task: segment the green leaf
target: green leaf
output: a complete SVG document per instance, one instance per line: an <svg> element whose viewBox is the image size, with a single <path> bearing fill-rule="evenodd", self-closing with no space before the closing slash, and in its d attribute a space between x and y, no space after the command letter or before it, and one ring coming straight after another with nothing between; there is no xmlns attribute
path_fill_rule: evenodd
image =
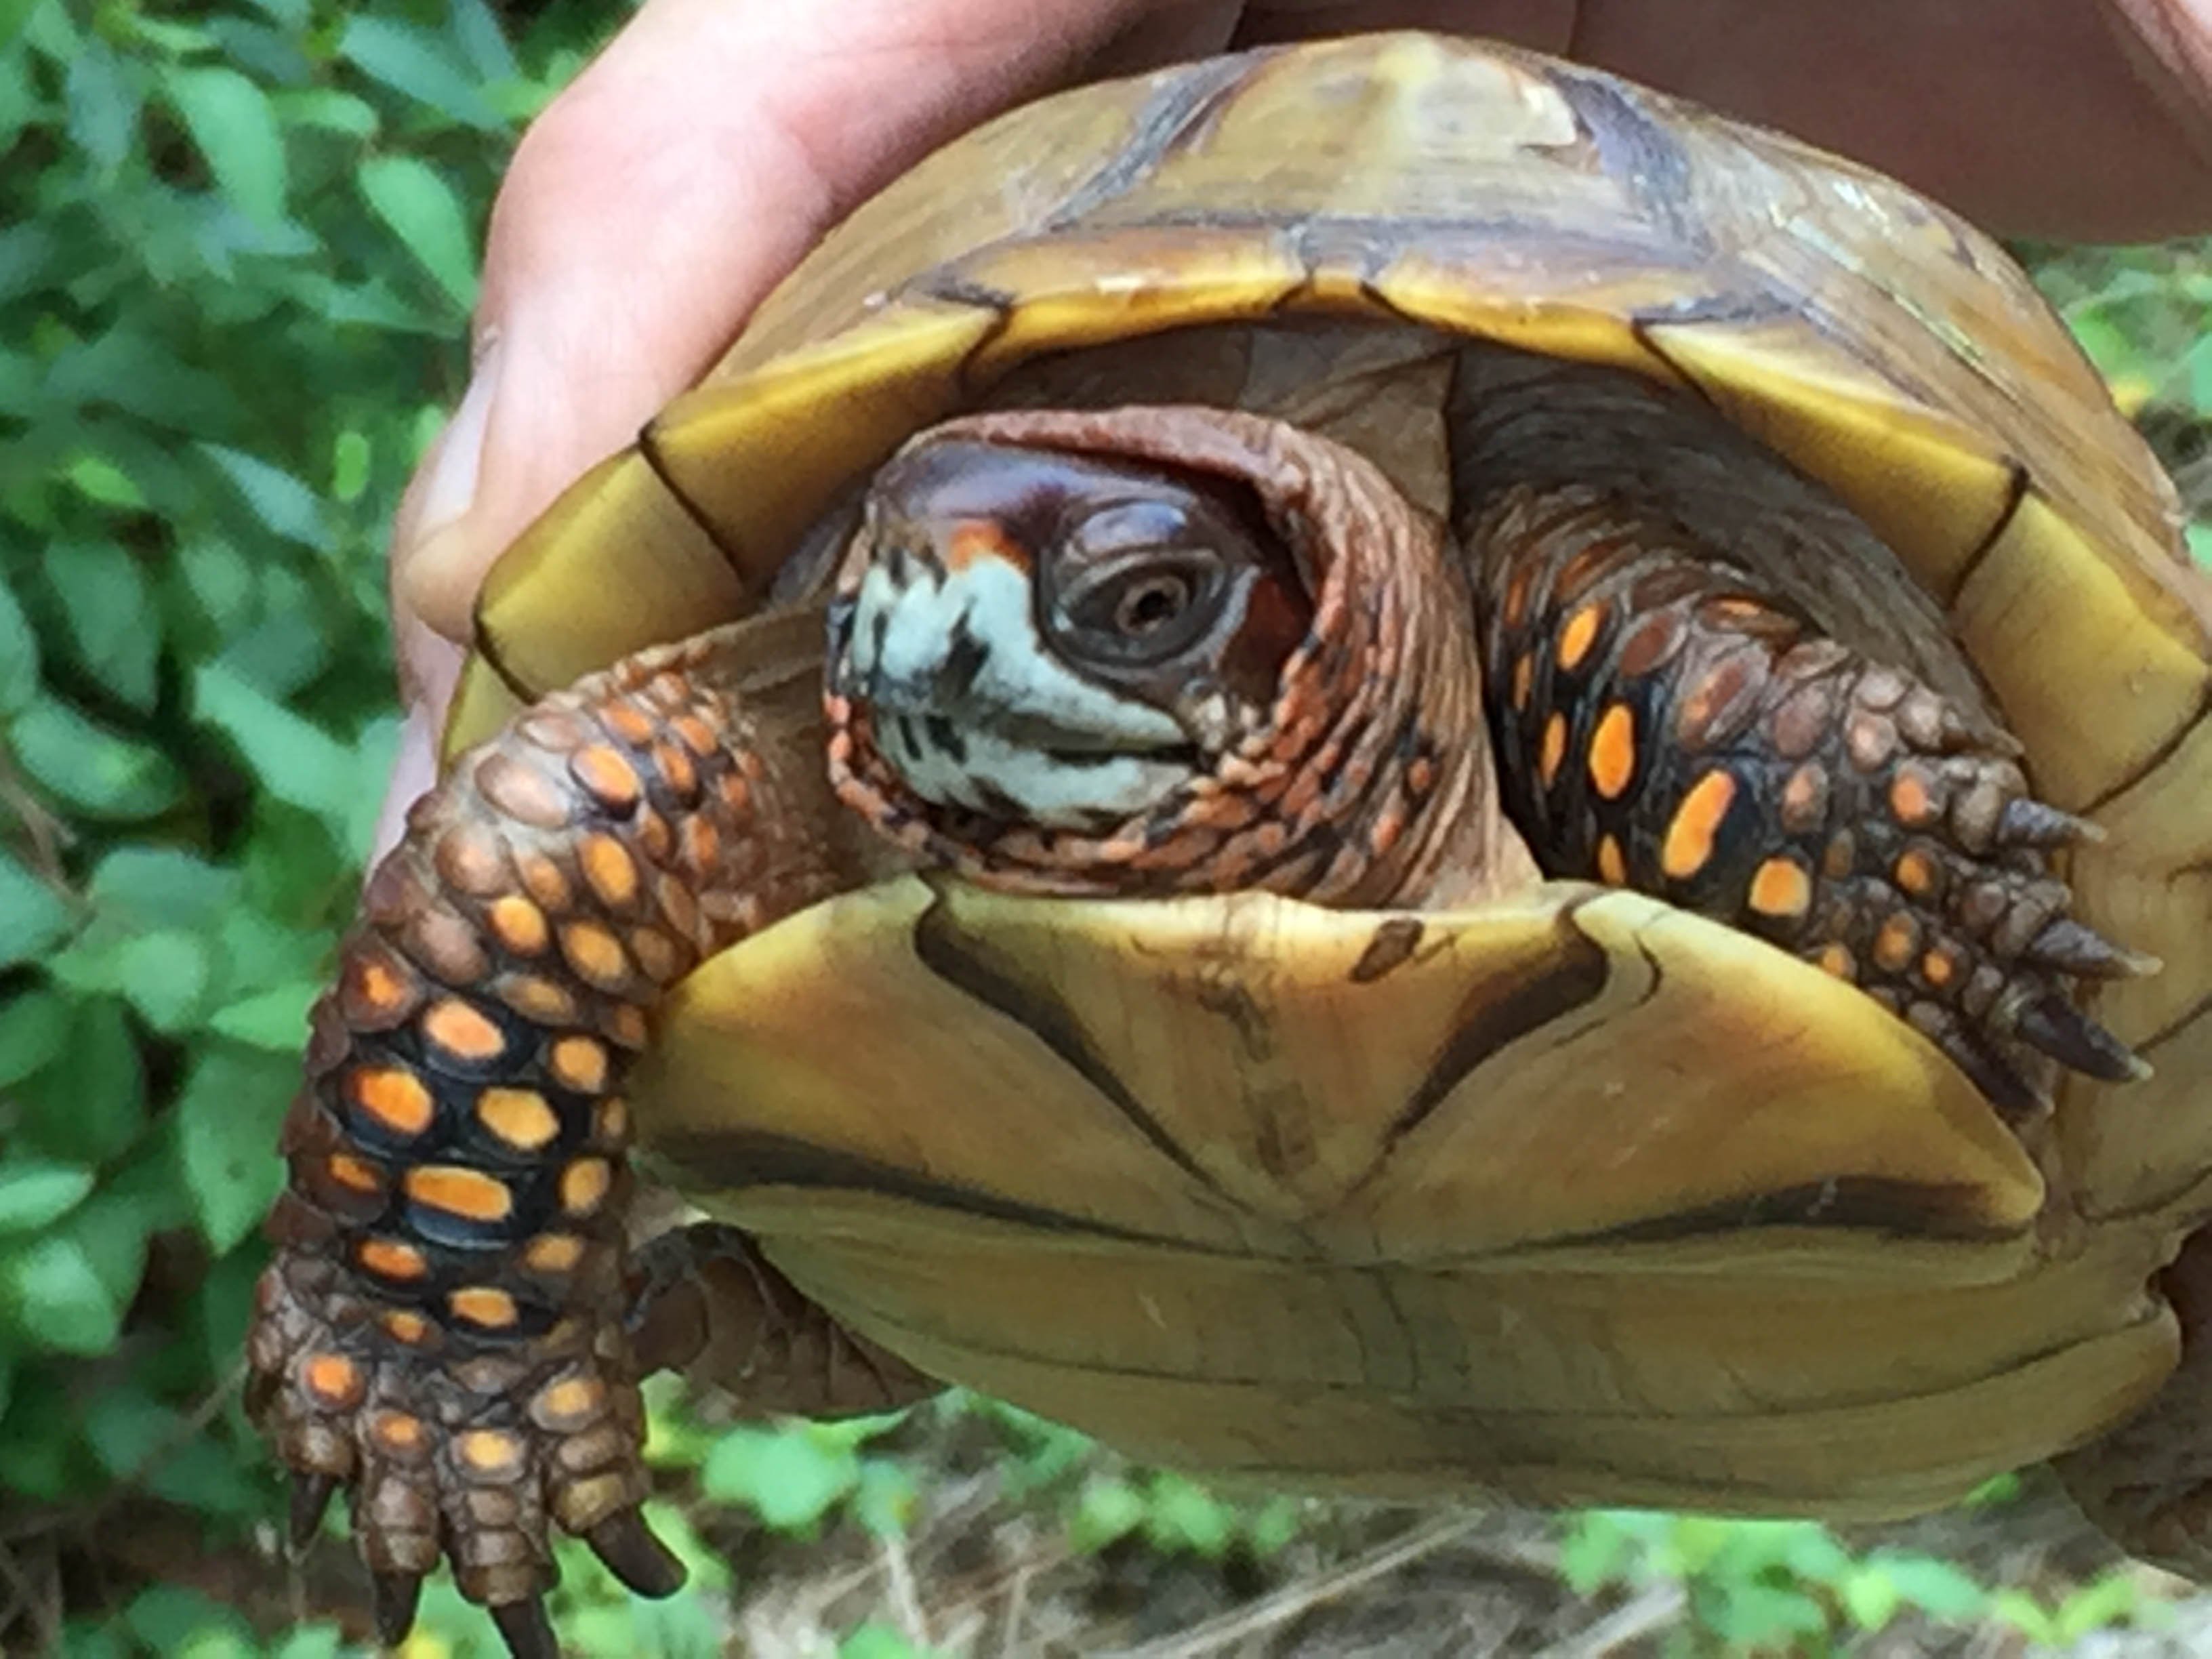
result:
<svg viewBox="0 0 2212 1659"><path fill-rule="evenodd" d="M0 580L0 720L13 715L29 705L39 694L40 668L38 642L20 605L4 580Z"/></svg>
<svg viewBox="0 0 2212 1659"><path fill-rule="evenodd" d="M286 216L287 170L283 137L266 95L256 83L233 68L212 66L171 68L163 76L166 94L227 197L255 223L274 227Z"/></svg>
<svg viewBox="0 0 2212 1659"><path fill-rule="evenodd" d="M503 130L504 123L483 94L473 70L447 54L443 44L427 31L392 17L356 11L349 19L338 44L339 53L371 77L465 125L491 132Z"/></svg>
<svg viewBox="0 0 2212 1659"><path fill-rule="evenodd" d="M2056 1612L2058 1642L2070 1644L2098 1630L2130 1624L2144 1599L2142 1584L2132 1568L2113 1569L2066 1597Z"/></svg>
<svg viewBox="0 0 2212 1659"><path fill-rule="evenodd" d="M1828 1629L1828 1617L1815 1599L1800 1589L1753 1582L1728 1585L1717 1610L1709 1614L1717 1633L1728 1641L1746 1648L1761 1647L1787 1637L1818 1637Z"/></svg>
<svg viewBox="0 0 2212 1659"><path fill-rule="evenodd" d="M59 599L72 641L87 669L118 699L144 713L152 710L158 691L157 670L162 640L162 622L140 565L124 548L111 542L49 546L42 563L46 580Z"/></svg>
<svg viewBox="0 0 2212 1659"><path fill-rule="evenodd" d="M2057 1620L2033 1595L2025 1590L2008 1588L1996 1590L1987 1604L1986 1617L2012 1626L2034 1644L2054 1647L2059 1645L2061 1638Z"/></svg>
<svg viewBox="0 0 2212 1659"><path fill-rule="evenodd" d="M1273 1559L1296 1540L1304 1528L1306 1505L1297 1498L1279 1495L1265 1502L1250 1519L1246 1528L1248 1545L1255 1557L1263 1561Z"/></svg>
<svg viewBox="0 0 2212 1659"><path fill-rule="evenodd" d="M23 769L47 791L89 816L120 821L148 819L169 809L179 799L183 781L175 766L155 747L132 740L55 697L42 697L13 720L9 735Z"/></svg>
<svg viewBox="0 0 2212 1659"><path fill-rule="evenodd" d="M85 1466L76 1426L82 1413L53 1366L40 1366L18 1374L5 1416L0 1416L0 1486L37 1500L52 1502L82 1495L83 1480L93 1473ZM0 1255L0 1298L3 1300L11 1284L9 1259ZM5 1307L0 1307L0 1332L5 1331Z"/></svg>
<svg viewBox="0 0 2212 1659"><path fill-rule="evenodd" d="M836 1650L836 1659L932 1659L928 1650L918 1647L901 1632L890 1625L871 1620L855 1628L840 1641Z"/></svg>
<svg viewBox="0 0 2212 1659"><path fill-rule="evenodd" d="M320 550L325 540L321 503L314 493L292 474L252 454L218 444L208 443L198 447L234 484L260 522L276 534L313 550Z"/></svg>
<svg viewBox="0 0 2212 1659"><path fill-rule="evenodd" d="M253 570L240 550L226 543L201 541L189 544L180 550L179 562L191 594L206 617L226 639L248 622L258 585Z"/></svg>
<svg viewBox="0 0 2212 1659"><path fill-rule="evenodd" d="M0 1163L0 1233L33 1231L45 1227L75 1208L90 1193L94 1183L94 1173L83 1166L23 1157Z"/></svg>
<svg viewBox="0 0 2212 1659"><path fill-rule="evenodd" d="M852 1496L852 1512L863 1528L878 1537L895 1537L904 1533L915 1511L920 1496L914 1474L904 1465L886 1457L870 1457L860 1460L857 1483Z"/></svg>
<svg viewBox="0 0 2212 1659"><path fill-rule="evenodd" d="M155 1585L139 1592L125 1613L125 1624L149 1653L176 1655L181 1659L215 1659L214 1654L192 1652L196 1642L216 1633L233 1639L240 1656L258 1652L249 1627L240 1614L198 1590L179 1586Z"/></svg>
<svg viewBox="0 0 2212 1659"><path fill-rule="evenodd" d="M1145 1499L1133 1486L1123 1480L1099 1477L1085 1482L1066 1524L1070 1547L1080 1553L1093 1553L1131 1534L1144 1522L1146 1507Z"/></svg>
<svg viewBox="0 0 2212 1659"><path fill-rule="evenodd" d="M4 1266L5 1296L15 1324L30 1340L52 1351L83 1355L102 1355L112 1347L119 1332L124 1305L106 1287L85 1247L74 1238L57 1237L33 1241Z"/></svg>
<svg viewBox="0 0 2212 1659"><path fill-rule="evenodd" d="M1218 1559L1234 1539L1233 1511L1209 1492L1188 1479L1168 1472L1155 1474L1149 1495L1146 1531L1155 1547L1165 1551L1188 1550L1209 1559Z"/></svg>
<svg viewBox="0 0 2212 1659"><path fill-rule="evenodd" d="M333 445L331 492L332 499L349 505L360 500L372 477L373 452L369 438L357 429L347 428L337 434Z"/></svg>
<svg viewBox="0 0 2212 1659"><path fill-rule="evenodd" d="M270 102L283 126L314 128L349 139L366 141L374 137L381 125L375 106L358 97L331 88L315 88L272 93Z"/></svg>
<svg viewBox="0 0 2212 1659"><path fill-rule="evenodd" d="M854 1488L858 1478L858 1458L848 1448L823 1444L802 1425L780 1431L738 1428L723 1436L701 1468L701 1487L711 1498L749 1505L771 1529L782 1532L810 1532L830 1510Z"/></svg>
<svg viewBox="0 0 2212 1659"><path fill-rule="evenodd" d="M70 1006L67 1000L48 988L27 989L0 1004L0 1089L16 1084L44 1067L61 1053L69 1030ZM5 898L0 898L0 920L9 915Z"/></svg>
<svg viewBox="0 0 2212 1659"><path fill-rule="evenodd" d="M94 167L95 179L105 183L132 152L142 104L137 90L125 76L118 60L105 46L89 40L73 54L68 66L66 93L70 137Z"/></svg>
<svg viewBox="0 0 2212 1659"><path fill-rule="evenodd" d="M203 665L194 675L194 716L222 730L237 747L263 787L273 797L320 817L341 830L348 824L365 781L354 752L218 663Z"/></svg>
<svg viewBox="0 0 2212 1659"><path fill-rule="evenodd" d="M64 469L63 475L87 500L101 506L127 511L141 510L147 505L144 496L131 476L103 455L86 454L76 458Z"/></svg>
<svg viewBox="0 0 2212 1659"><path fill-rule="evenodd" d="M69 933L71 924L70 912L64 899L6 849L0 847L0 969L37 960Z"/></svg>
<svg viewBox="0 0 2212 1659"><path fill-rule="evenodd" d="M58 1158L98 1166L127 1149L140 1133L144 1123L145 1089L139 1048L119 1002L108 997L90 997L74 1002L69 1036L59 1056L20 1085L15 1093L24 1109L21 1125L25 1143Z"/></svg>
<svg viewBox="0 0 2212 1659"><path fill-rule="evenodd" d="M85 892L97 912L125 921L134 929L167 927L204 929L217 927L237 902L241 881L236 870L213 865L190 853L169 848L125 845L109 853L94 869Z"/></svg>
<svg viewBox="0 0 2212 1659"><path fill-rule="evenodd" d="M117 988L155 1030L175 1036L191 1029L209 988L214 966L207 943L197 934L163 929L124 940L117 949Z"/></svg>
<svg viewBox="0 0 2212 1659"><path fill-rule="evenodd" d="M1611 1584L1629 1580L1631 1561L1637 1553L1636 1540L1620 1523L1614 1511L1590 1510L1574 1516L1559 1545L1559 1572L1563 1582L1577 1595L1588 1596Z"/></svg>
<svg viewBox="0 0 2212 1659"><path fill-rule="evenodd" d="M1950 1562L1926 1555L1875 1552L1868 1558L1867 1565L1885 1573L1905 1601L1936 1618L1964 1620L1979 1616L1988 1605L1989 1594L1974 1578Z"/></svg>
<svg viewBox="0 0 2212 1659"><path fill-rule="evenodd" d="M1855 1627L1870 1633L1884 1628L1902 1607L1905 1600L1893 1580L1878 1566L1859 1567L1844 1577L1836 1588L1840 1601Z"/></svg>
<svg viewBox="0 0 2212 1659"><path fill-rule="evenodd" d="M203 1234L216 1254L227 1253L257 1226L283 1186L284 1169L276 1150L279 1125L301 1076L296 1059L220 1044L210 1049L194 1067L175 1105L179 1163Z"/></svg>
<svg viewBox="0 0 2212 1659"><path fill-rule="evenodd" d="M359 175L362 190L370 206L461 311L472 310L477 291L475 255L466 219L448 181L423 161L410 155L374 156L362 163Z"/></svg>
<svg viewBox="0 0 2212 1659"><path fill-rule="evenodd" d="M206 1024L210 1031L256 1048L291 1055L302 1052L307 1040L308 1012L322 988L314 982L303 982L270 990L217 1009Z"/></svg>

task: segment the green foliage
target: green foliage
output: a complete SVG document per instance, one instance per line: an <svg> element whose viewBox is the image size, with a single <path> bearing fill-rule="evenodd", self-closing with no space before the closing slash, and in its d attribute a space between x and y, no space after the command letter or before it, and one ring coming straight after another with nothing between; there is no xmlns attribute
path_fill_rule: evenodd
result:
<svg viewBox="0 0 2212 1659"><path fill-rule="evenodd" d="M994 1429L1004 1449L998 1463L1000 1482L1009 1497L1024 1504L1056 1509L1071 1548L1086 1555L1130 1540L1163 1556L1189 1555L1218 1564L1237 1553L1262 1562L1277 1555L1298 1535L1305 1505L1298 1499L1279 1497L1226 1498L1185 1475L1127 1466L1103 1454L1097 1443L1075 1431L1002 1402L963 1393L949 1396L943 1409L980 1418Z"/></svg>
<svg viewBox="0 0 2212 1659"><path fill-rule="evenodd" d="M741 1425L723 1431L699 1468L702 1492L709 1500L744 1506L772 1531L811 1536L842 1507L847 1506L861 1526L879 1535L902 1531L914 1508L916 1495L913 1474L896 1459L868 1453L867 1443L898 1424L897 1415L851 1418L823 1422L787 1421L763 1426Z"/></svg>
<svg viewBox="0 0 2212 1659"><path fill-rule="evenodd" d="M307 1010L351 903L394 733L380 548L401 483L463 380L477 228L520 123L573 68L585 39L574 21L544 23L514 43L483 0L399 0L364 15L332 0L228 0L182 10L139 0L21 0L0 9L0 1509L79 1527L125 1491L182 1504L234 1536L270 1513L275 1486L228 1397L265 1211L282 1171L270 1149L296 1074ZM143 1594L84 1651L252 1652L242 1625L179 1591ZM281 1650L304 1656L332 1645L303 1632ZM0 1595L0 1627L23 1603Z"/></svg>
<svg viewBox="0 0 2212 1659"><path fill-rule="evenodd" d="M1990 1621L2010 1626L2030 1641L2061 1646L2099 1629L2156 1621L2165 1608L2146 1594L2134 1569L2116 1570L2049 1606L2022 1589L1991 1588L1954 1562L1927 1554L1880 1548L1856 1554L1825 1527L1808 1522L1761 1521L1630 1510L1596 1510L1574 1516L1565 1524L1559 1569L1563 1581L1581 1594L1671 1583L1682 1589L1686 1618L1668 1642L1670 1654L1779 1652L1817 1656L1844 1650L1853 1637L1880 1632L1908 1613L1936 1626L1964 1627Z"/></svg>
<svg viewBox="0 0 2212 1659"><path fill-rule="evenodd" d="M2179 243L2161 248L2040 250L2030 262L2036 280L2112 387L2118 404L2141 427L2178 483L2190 514L2185 534L2197 562L2212 568L2212 267L2202 243Z"/></svg>

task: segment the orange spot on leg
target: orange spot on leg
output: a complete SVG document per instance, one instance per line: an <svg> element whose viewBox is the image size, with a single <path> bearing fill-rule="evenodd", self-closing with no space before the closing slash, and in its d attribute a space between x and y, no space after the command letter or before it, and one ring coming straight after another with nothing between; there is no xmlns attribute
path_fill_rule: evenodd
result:
<svg viewBox="0 0 2212 1659"><path fill-rule="evenodd" d="M531 900L515 893L495 899L487 910L487 919L494 936L504 949L519 955L535 955L544 949L550 937L544 913Z"/></svg>
<svg viewBox="0 0 2212 1659"><path fill-rule="evenodd" d="M1626 884L1627 878L1625 859L1620 842L1608 833L1601 838L1596 849L1595 861L1600 879L1610 885L1619 886Z"/></svg>
<svg viewBox="0 0 2212 1659"><path fill-rule="evenodd" d="M1568 618L1559 635L1558 661L1561 667L1571 671L1585 658L1598 635L1603 617L1603 606L1595 604L1580 606Z"/></svg>
<svg viewBox="0 0 2212 1659"><path fill-rule="evenodd" d="M453 1058L477 1065L496 1060L506 1049L506 1040L498 1025L477 1008L459 997L447 997L435 1003L425 1012L421 1023L424 1036Z"/></svg>
<svg viewBox="0 0 2212 1659"><path fill-rule="evenodd" d="M483 1091L475 1104L478 1119L502 1142L520 1151L534 1152L550 1143L559 1133L558 1116L543 1096L532 1090L495 1086Z"/></svg>
<svg viewBox="0 0 2212 1659"><path fill-rule="evenodd" d="M568 763L571 775L605 810L623 812L635 806L643 793L641 780L629 761L613 746L603 744L591 745L576 752Z"/></svg>
<svg viewBox="0 0 2212 1659"><path fill-rule="evenodd" d="M494 1176L460 1165L423 1164L409 1170L403 1179L403 1188L412 1201L472 1222L490 1223L504 1219L513 1211L514 1197L507 1187Z"/></svg>
<svg viewBox="0 0 2212 1659"><path fill-rule="evenodd" d="M612 1185L612 1168L605 1158L584 1158L574 1160L562 1172L559 1183L562 1203L568 1213L583 1216L596 1211L606 1197Z"/></svg>
<svg viewBox="0 0 2212 1659"><path fill-rule="evenodd" d="M574 1035L557 1040L551 1047L548 1060L554 1079L564 1087L583 1093L596 1093L606 1085L610 1062L605 1048L592 1038Z"/></svg>
<svg viewBox="0 0 2212 1659"><path fill-rule="evenodd" d="M307 1390L325 1410L345 1410L358 1403L365 1390L366 1377L358 1364L343 1354L322 1352L309 1355L301 1365L300 1376Z"/></svg>
<svg viewBox="0 0 2212 1659"><path fill-rule="evenodd" d="M1618 799L1626 790L1633 776L1637 762L1635 723L1632 710L1625 703L1615 702L1607 708L1592 735L1587 757L1588 769L1593 787L1603 799Z"/></svg>
<svg viewBox="0 0 2212 1659"><path fill-rule="evenodd" d="M457 1318L482 1328L494 1329L512 1327L520 1316L515 1299L507 1291L491 1286L471 1286L454 1291L447 1300L450 1311Z"/></svg>
<svg viewBox="0 0 2212 1659"><path fill-rule="evenodd" d="M366 1271L389 1280L406 1282L416 1281L428 1274L428 1263L419 1249L400 1241L373 1237L361 1240L354 1250L356 1261Z"/></svg>
<svg viewBox="0 0 2212 1659"><path fill-rule="evenodd" d="M1555 712L1549 717L1544 731L1539 760L1539 776L1543 785L1548 788L1556 778L1565 755L1567 732L1565 715Z"/></svg>
<svg viewBox="0 0 2212 1659"><path fill-rule="evenodd" d="M1711 857L1716 836L1735 797L1737 786L1733 775L1717 769L1705 774L1683 797L1670 821L1662 843L1661 862L1663 873L1673 879L1686 878L1704 868Z"/></svg>
<svg viewBox="0 0 2212 1659"><path fill-rule="evenodd" d="M1755 872L1749 889L1748 902L1751 908L1760 915L1778 918L1793 918L1803 915L1810 907L1813 890L1809 873L1792 859L1778 855L1764 861Z"/></svg>
<svg viewBox="0 0 2212 1659"><path fill-rule="evenodd" d="M360 1066L349 1073L345 1085L346 1097L364 1114L391 1133L409 1137L418 1136L429 1127L434 1115L434 1101L427 1088L410 1072L396 1066Z"/></svg>

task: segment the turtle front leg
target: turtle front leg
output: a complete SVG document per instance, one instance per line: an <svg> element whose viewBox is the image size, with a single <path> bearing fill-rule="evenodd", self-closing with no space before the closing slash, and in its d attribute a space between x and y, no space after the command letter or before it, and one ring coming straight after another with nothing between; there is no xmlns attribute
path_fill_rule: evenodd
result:
<svg viewBox="0 0 2212 1659"><path fill-rule="evenodd" d="M293 1471L291 1534L303 1546L334 1492L349 1485L357 1546L374 1575L380 1635L396 1643L410 1627L422 1577L448 1553L464 1594L488 1606L518 1656L558 1653L539 1598L552 1580L549 1522L584 1536L619 1577L645 1595L670 1594L683 1574L636 1514L647 1488L623 1243L630 1121L622 1085L660 997L701 959L837 887L819 758L803 763L738 694L727 630L637 657L538 704L456 768L410 814L406 838L371 878L334 987L313 1010L305 1082L283 1127L290 1182L268 1223L277 1253L258 1285L247 1404Z"/></svg>
<svg viewBox="0 0 2212 1659"><path fill-rule="evenodd" d="M1969 717L1911 674L1826 637L1761 581L1659 513L1583 487L1520 488L1504 493L1469 529L1482 614L1486 696L1510 813L1547 872L1629 885L1765 937L1859 987L1932 1039L2001 1109L2024 1115L2048 1104L2049 1060L2109 1080L2143 1075L2143 1062L2075 1005L2072 981L2143 973L2156 966L2071 919L2069 889L2050 871L2050 853L2097 835L2094 826L2033 798L2009 735Z"/></svg>

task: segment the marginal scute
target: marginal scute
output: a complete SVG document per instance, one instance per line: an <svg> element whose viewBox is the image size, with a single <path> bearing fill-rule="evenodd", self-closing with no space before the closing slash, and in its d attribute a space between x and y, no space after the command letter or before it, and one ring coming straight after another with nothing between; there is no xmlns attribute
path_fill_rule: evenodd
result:
<svg viewBox="0 0 2212 1659"><path fill-rule="evenodd" d="M963 281L1020 299L1008 306L1000 327L981 347L966 370L981 385L1039 351L1074 349L1166 328L1182 328L1265 314L1310 281L1310 272L1285 250L1229 228L1146 227L1097 236L1064 252L1051 242L1012 242L961 261L956 268ZM1097 279L1101 269L1116 273L1110 285Z"/></svg>
<svg viewBox="0 0 2212 1659"><path fill-rule="evenodd" d="M820 494L789 487L796 480L817 480L825 489L878 462L908 435L951 409L960 398L960 365L1001 323L990 307L949 301L910 301L885 308L878 318L814 349L797 350L739 386L712 383L674 398L649 427L645 441L662 476L740 562L749 581L763 588L823 504ZM701 618L657 637L681 638L714 618ZM837 418L823 420L821 410L833 408Z"/></svg>
<svg viewBox="0 0 2212 1659"><path fill-rule="evenodd" d="M2079 811L2122 787L2202 713L2212 689L2212 600L2192 635L2161 624L2144 604L2145 576L2132 579L2038 495L2030 493L1956 596L1950 614L1961 641L1984 673L2014 730L2026 744L2041 797L2057 807ZM2111 682L2118 668L2125 695L2085 696L2082 689Z"/></svg>
<svg viewBox="0 0 2212 1659"><path fill-rule="evenodd" d="M2014 465L1994 439L1874 374L1791 316L1747 325L1718 321L1649 324L1642 331L1650 345L1735 423L1837 492L1903 559L1922 585L1938 595L1949 593L1973 556L2007 520L2018 487Z"/></svg>
<svg viewBox="0 0 2212 1659"><path fill-rule="evenodd" d="M489 737L530 699L561 688L629 653L744 615L766 583L750 590L710 536L635 450L625 450L583 476L503 554L488 577L476 611L480 652L471 665L495 665L495 680L514 708L502 712L494 686L479 684L474 665L449 720L444 746L448 757Z"/></svg>

